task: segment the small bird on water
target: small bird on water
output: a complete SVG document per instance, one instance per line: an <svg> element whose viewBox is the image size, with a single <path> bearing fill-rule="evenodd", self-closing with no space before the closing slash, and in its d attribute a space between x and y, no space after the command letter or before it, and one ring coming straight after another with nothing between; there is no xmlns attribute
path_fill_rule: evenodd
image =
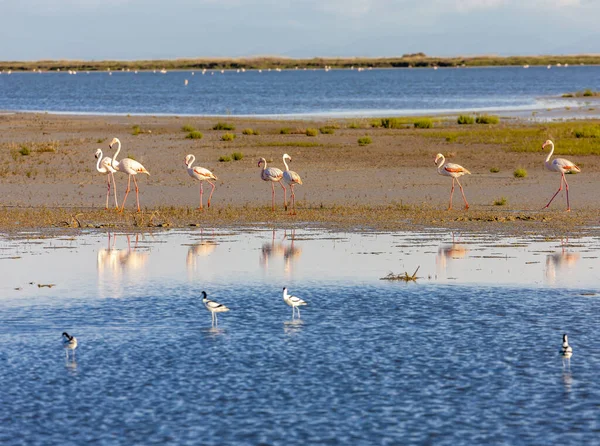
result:
<svg viewBox="0 0 600 446"><path fill-rule="evenodd" d="M563 340L562 344L561 353L564 357L569 358L572 356L573 350L571 346L570 346L568 342L568 338L567 333L563 334Z"/></svg>
<svg viewBox="0 0 600 446"><path fill-rule="evenodd" d="M212 318L212 325L214 326L218 325L217 313L230 311L229 308L224 305L217 302L211 300L207 298L207 293L204 291L202 291L202 300L207 310L211 312Z"/></svg>
<svg viewBox="0 0 600 446"><path fill-rule="evenodd" d="M62 333L63 340L62 340L65 350L67 358L68 359L69 354L69 350L73 352L73 358L75 354L75 348L76 350L78 344L77 339L73 336L69 335L66 331Z"/></svg>
<svg viewBox="0 0 600 446"><path fill-rule="evenodd" d="M287 289L285 286L283 289L283 299L286 304L292 307L293 311L293 318L296 310L298 313L298 318L300 318L300 311L298 307L303 305L307 305L307 303L303 300L298 297L294 296L288 294Z"/></svg>

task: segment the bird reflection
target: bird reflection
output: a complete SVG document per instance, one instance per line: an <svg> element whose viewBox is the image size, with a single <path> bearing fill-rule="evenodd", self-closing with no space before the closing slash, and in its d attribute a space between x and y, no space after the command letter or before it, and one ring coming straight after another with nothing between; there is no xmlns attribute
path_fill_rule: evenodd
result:
<svg viewBox="0 0 600 446"><path fill-rule="evenodd" d="M301 253L302 253L302 249L294 245L295 239L295 228L291 232L291 243L285 247L284 252L284 272L291 272L292 267L294 262L296 258L300 257ZM287 237L287 233L284 233L284 239L288 238Z"/></svg>
<svg viewBox="0 0 600 446"><path fill-rule="evenodd" d="M221 335L225 334L225 330L216 326L212 326L212 327L206 329L202 331L207 338L215 339L216 338Z"/></svg>
<svg viewBox="0 0 600 446"><path fill-rule="evenodd" d="M206 241L201 241L189 247L186 258L186 265L189 273L197 270L197 263L198 257L204 257L209 255L216 249L217 243L211 240Z"/></svg>
<svg viewBox="0 0 600 446"><path fill-rule="evenodd" d="M469 250L466 246L460 244L459 242L455 241L454 233L452 233L452 244L439 246L438 253L436 256L436 262L438 273L445 272L447 268L449 260L456 259L460 259L465 258Z"/></svg>
<svg viewBox="0 0 600 446"><path fill-rule="evenodd" d="M284 245L280 242L275 242L275 229L273 229L271 242L264 243L261 248L261 254L259 262L262 267L268 270L269 264L269 260L274 257L278 256L283 255L285 249Z"/></svg>
<svg viewBox="0 0 600 446"><path fill-rule="evenodd" d="M552 254L548 254L546 260L546 269L545 274L547 281L551 284L555 283L557 276L560 276L560 273L565 273L575 265L580 260L580 254L578 253L569 252L566 248L568 241L568 237L564 242L561 238L561 251Z"/></svg>
<svg viewBox="0 0 600 446"><path fill-rule="evenodd" d="M284 328L284 333L290 335L294 335L300 333L302 330L304 325L304 321L298 318L299 319L294 319L287 321L283 322Z"/></svg>
<svg viewBox="0 0 600 446"><path fill-rule="evenodd" d="M71 359L67 358L65 362L65 367L68 373L74 375L78 374L77 373L77 364L76 359L72 358Z"/></svg>

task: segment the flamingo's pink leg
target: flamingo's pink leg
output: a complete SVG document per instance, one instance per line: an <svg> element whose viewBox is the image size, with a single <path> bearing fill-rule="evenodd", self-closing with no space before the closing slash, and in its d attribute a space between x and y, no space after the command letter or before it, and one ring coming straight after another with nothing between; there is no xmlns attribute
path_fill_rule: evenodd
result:
<svg viewBox="0 0 600 446"><path fill-rule="evenodd" d="M128 180L128 182L125 196L124 197L122 204L122 207L120 212L123 212L128 194L130 191L130 187L131 175L129 175Z"/></svg>
<svg viewBox="0 0 600 446"><path fill-rule="evenodd" d="M274 184L275 183L271 182L272 188L272 211L274 211L275 210L274 205L274 198L275 194L274 189Z"/></svg>
<svg viewBox="0 0 600 446"><path fill-rule="evenodd" d="M295 206L295 194L293 186L293 184L290 184L291 194L292 208L291 215L296 215Z"/></svg>
<svg viewBox="0 0 600 446"><path fill-rule="evenodd" d="M203 202L203 183L204 182L200 181L200 204L199 209L203 209L202 200Z"/></svg>
<svg viewBox="0 0 600 446"><path fill-rule="evenodd" d="M545 207L546 208L548 208L551 203L558 194L562 189L563 176L561 178L560 186L557 192L553 195L551 199Z"/></svg>
<svg viewBox="0 0 600 446"><path fill-rule="evenodd" d="M281 181L280 179L279 181L278 181L280 185L283 189L284 193L284 210L287 210L287 190Z"/></svg>
<svg viewBox="0 0 600 446"><path fill-rule="evenodd" d="M567 207L567 212L570 212L569 195L569 189L568 184L565 176L563 171L562 176L562 180L564 180L565 184L566 191Z"/></svg>
<svg viewBox="0 0 600 446"><path fill-rule="evenodd" d="M467 201L464 193L463 188L461 184L458 179L457 177L456 180L459 185L463 198L463 199L465 203L465 209L468 209L469 207L469 205Z"/></svg>
<svg viewBox="0 0 600 446"><path fill-rule="evenodd" d="M105 210L108 210L108 205L110 190L110 178L107 174L107 190L106 201Z"/></svg>
<svg viewBox="0 0 600 446"><path fill-rule="evenodd" d="M208 199L207 206L208 207L210 207L210 203L211 201L212 195L215 189L215 184L213 183L209 180L207 180L209 184L211 184L212 187L211 192Z"/></svg>
<svg viewBox="0 0 600 446"><path fill-rule="evenodd" d="M114 195L115 203L115 207L118 211L118 207L117 192L116 183L114 177L114 173L112 172L110 172L110 174L112 178Z"/></svg>
<svg viewBox="0 0 600 446"><path fill-rule="evenodd" d="M451 210L452 208L452 201L454 189L455 185L454 187L455 178L453 178L452 181L452 183L450 197L449 207L448 210Z"/></svg>
<svg viewBox="0 0 600 446"><path fill-rule="evenodd" d="M134 183L135 185L136 195L137 211L140 212L139 197L139 190L135 176L133 176Z"/></svg>

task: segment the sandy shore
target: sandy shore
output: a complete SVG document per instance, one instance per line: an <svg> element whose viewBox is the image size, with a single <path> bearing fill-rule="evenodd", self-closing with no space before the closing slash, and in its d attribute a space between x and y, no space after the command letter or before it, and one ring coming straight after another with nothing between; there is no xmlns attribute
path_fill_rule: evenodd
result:
<svg viewBox="0 0 600 446"><path fill-rule="evenodd" d="M69 116L19 113L0 115L0 179L2 191L0 227L5 230L68 225L96 227L105 225L123 227L256 224L297 225L332 225L343 228L406 229L414 227L447 227L496 228L509 231L562 232L598 224L598 174L600 163L597 156L582 156L572 160L584 166L582 174L569 176L572 213L565 213L564 190L548 210L541 210L558 187L560 175L543 170L544 153L520 153L504 150L503 144L459 144L426 135L429 130L370 128L367 121L356 120L363 128L347 128L348 121L292 122L227 118L226 122L235 124L236 139L231 142L220 141L224 131L212 130L217 118L94 116ZM102 148L105 155L113 156L107 145L114 136L124 143L120 157L133 157L148 169L152 175L139 178L142 214L135 213L135 194L130 194L124 214L104 211L107 178L95 170L95 148ZM295 217L283 211L281 188L276 189L277 212L270 212L271 186L260 180L259 157L267 158L270 165L282 168L282 153L289 153L293 159L290 168L301 174L304 185L296 187L298 212ZM437 174L433 159L439 151L473 172L462 179L471 208L464 212L459 189L455 191L455 210L447 211L451 180ZM198 211L199 185L185 172L184 157L189 153L196 155L196 165L208 168L219 177L210 210ZM336 125L334 133L310 137L303 134L280 134L280 128L302 129ZM187 139L182 125L192 125L204 134L203 139ZM127 177L117 173L118 199L122 201ZM234 152L244 153L241 161L219 162L219 158ZM516 179L512 173L517 166L528 170L528 178ZM369 134L374 143L362 147L357 144L357 138ZM243 128L254 128L260 135L242 135ZM493 201L506 197L506 206L496 206ZM139 126L142 132L133 136L133 125ZM490 167L499 167L500 173L490 173ZM545 125L513 122L509 125ZM28 156L21 153L24 147L30 150Z"/></svg>

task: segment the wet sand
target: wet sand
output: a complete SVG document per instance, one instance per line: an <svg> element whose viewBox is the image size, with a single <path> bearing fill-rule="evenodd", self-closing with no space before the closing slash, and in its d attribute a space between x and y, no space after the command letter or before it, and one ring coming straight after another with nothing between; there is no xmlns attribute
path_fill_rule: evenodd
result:
<svg viewBox="0 0 600 446"><path fill-rule="evenodd" d="M3 231L55 227L119 227L126 228L253 225L294 226L331 226L341 229L377 229L396 230L429 227L461 228L509 232L560 233L576 230L585 232L598 223L599 211L597 194L600 163L597 156L566 157L584 166L582 174L568 176L572 212L567 214L564 191L559 194L549 210L541 210L559 186L560 175L542 169L546 153L517 153L504 150L501 144L459 144L427 136L427 130L370 128L367 120L294 121L173 117L107 116L75 116L19 113L0 115L0 185L2 191L0 227ZM130 192L125 212L105 211L106 176L96 171L94 153L100 147L106 157L115 153L107 147L113 137L121 138L123 148L119 157L133 157L150 171L151 176L138 176L142 213L135 212L135 194ZM271 195L270 184L261 181L257 160L264 156L270 166L283 168L282 153L289 153L293 159L290 168L301 175L304 185L296 187L297 215L291 216L284 211L281 187L276 185L276 212L270 210ZM465 212L459 189L455 190L453 211L447 211L451 179L437 174L433 159L438 152L450 155L449 161L459 163L473 173L461 178L471 208ZM184 158L188 153L196 155L196 165L208 168L219 178L210 209L199 211L199 185L186 172ZM332 125L339 126L333 133L310 137L303 134L280 134L280 128L303 129ZM226 131L211 130L218 121L234 123L236 139L230 143L219 140ZM182 125L192 125L205 135L202 139L187 139ZM123 198L127 176L116 173L119 203ZM241 161L219 162L219 157L241 151L244 156ZM516 167L527 168L528 176L524 179L512 178ZM357 138L369 134L374 143L363 147L357 145ZM244 127L258 130L261 135L242 135ZM502 197L507 199L506 206L494 206L494 201ZM348 122L358 122L363 128L347 128ZM133 125L138 125L142 132L133 136ZM20 154L24 146L30 150L29 156ZM499 173L489 173L492 166L501 168ZM509 125L545 125L513 122ZM205 200L211 187L205 183Z"/></svg>

